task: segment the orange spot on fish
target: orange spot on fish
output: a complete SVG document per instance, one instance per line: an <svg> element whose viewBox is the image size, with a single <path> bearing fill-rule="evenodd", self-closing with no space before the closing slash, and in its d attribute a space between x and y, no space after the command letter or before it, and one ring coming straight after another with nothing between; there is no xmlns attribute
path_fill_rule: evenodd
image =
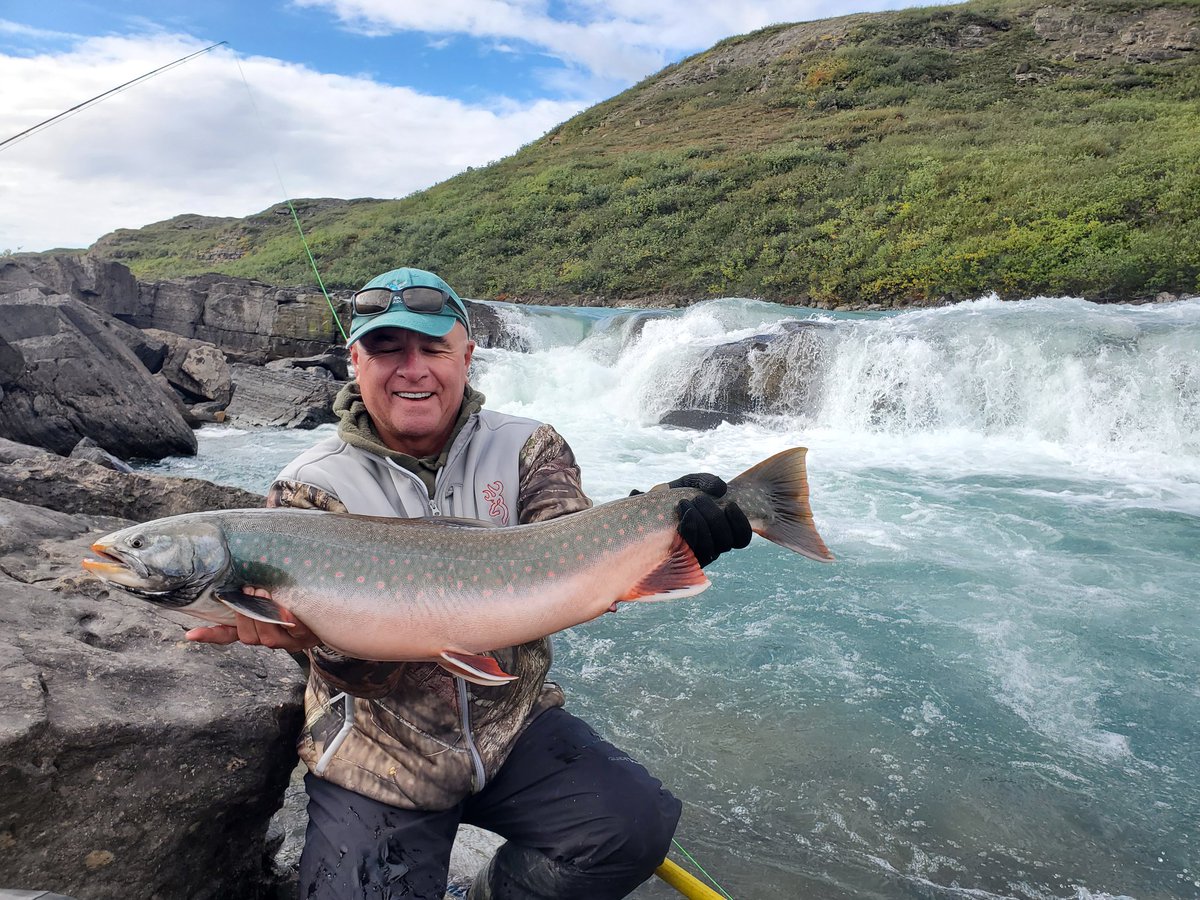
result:
<svg viewBox="0 0 1200 900"><path fill-rule="evenodd" d="M524 572L528 574L532 572L532 567L530 566L525 566L524 568Z"/></svg>
<svg viewBox="0 0 1200 900"><path fill-rule="evenodd" d="M366 580L364 576L358 576L356 580L357 580L357 583L365 583L365 579Z"/></svg>
<svg viewBox="0 0 1200 900"><path fill-rule="evenodd" d="M344 573L340 571L336 571L338 572L335 572L335 578L340 578L344 577Z"/></svg>
<svg viewBox="0 0 1200 900"><path fill-rule="evenodd" d="M384 589L386 585L385 586L385 582L380 581L376 583L376 588L380 590Z"/></svg>

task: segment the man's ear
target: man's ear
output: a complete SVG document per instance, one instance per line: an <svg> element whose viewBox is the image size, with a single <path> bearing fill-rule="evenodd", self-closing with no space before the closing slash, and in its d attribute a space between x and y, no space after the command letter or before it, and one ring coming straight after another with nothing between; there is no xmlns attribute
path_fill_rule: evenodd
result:
<svg viewBox="0 0 1200 900"><path fill-rule="evenodd" d="M465 356L465 363L467 367L469 367L473 356L473 353L476 347L476 343L472 340L467 341Z"/></svg>

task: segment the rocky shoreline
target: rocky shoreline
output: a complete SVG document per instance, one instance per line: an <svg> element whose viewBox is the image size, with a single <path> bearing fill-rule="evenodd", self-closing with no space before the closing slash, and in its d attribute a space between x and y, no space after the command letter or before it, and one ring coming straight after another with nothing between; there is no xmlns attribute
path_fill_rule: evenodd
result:
<svg viewBox="0 0 1200 900"><path fill-rule="evenodd" d="M329 404L348 376L346 357L324 300L235 279L203 278L180 283L140 284L118 263L58 256L22 264L0 261L0 687L9 699L0 715L0 890L52 891L83 900L115 898L295 898L296 870L306 818L294 744L303 718L304 671L289 655L246 646L210 647L182 639L195 620L151 606L84 573L79 565L97 535L137 522L195 510L262 506L262 495L198 480L135 473L125 461L196 452L195 426L207 422L308 428L333 420ZM459 841L454 864L464 873L478 867L497 843L493 836L471 831ZM480 313L480 337L491 342L500 323Z"/></svg>

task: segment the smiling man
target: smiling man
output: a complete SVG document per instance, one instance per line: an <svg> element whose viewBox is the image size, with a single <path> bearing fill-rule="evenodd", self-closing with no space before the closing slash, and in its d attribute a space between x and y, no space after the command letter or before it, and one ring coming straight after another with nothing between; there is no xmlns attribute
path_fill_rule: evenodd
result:
<svg viewBox="0 0 1200 900"><path fill-rule="evenodd" d="M239 616L238 625L192 629L188 638L215 643L242 642L307 653L311 663L300 755L308 766L309 822L300 868L300 896L307 898L407 897L440 900L445 889L451 847L459 823L475 824L508 839L470 887L469 900L613 900L626 896L662 862L680 814L680 804L647 770L563 709L563 691L546 677L552 657L548 638L490 653L517 681L500 686L478 686L428 662L363 662L324 647L302 625L289 630ZM349 346L357 378L337 397L338 434L308 450L284 469L270 489L268 503L381 516L450 515L504 526L544 520L590 508L573 452L551 425L483 409L484 397L467 383L474 346L466 306L445 281L430 272L404 267L378 276L354 295ZM750 526L736 505L723 510L702 495L681 518L680 531L702 564L750 540ZM726 486L713 476L687 476L704 480L703 488L720 497Z"/></svg>

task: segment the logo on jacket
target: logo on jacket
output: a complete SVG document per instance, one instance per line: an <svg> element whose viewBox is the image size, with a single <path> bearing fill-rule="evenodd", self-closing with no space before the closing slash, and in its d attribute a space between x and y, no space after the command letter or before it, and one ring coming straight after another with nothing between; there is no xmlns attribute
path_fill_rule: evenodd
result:
<svg viewBox="0 0 1200 900"><path fill-rule="evenodd" d="M488 484L482 491L483 498L489 505L488 514L494 519L498 519L502 525L507 526L510 520L510 514L503 495L503 481L497 480Z"/></svg>

